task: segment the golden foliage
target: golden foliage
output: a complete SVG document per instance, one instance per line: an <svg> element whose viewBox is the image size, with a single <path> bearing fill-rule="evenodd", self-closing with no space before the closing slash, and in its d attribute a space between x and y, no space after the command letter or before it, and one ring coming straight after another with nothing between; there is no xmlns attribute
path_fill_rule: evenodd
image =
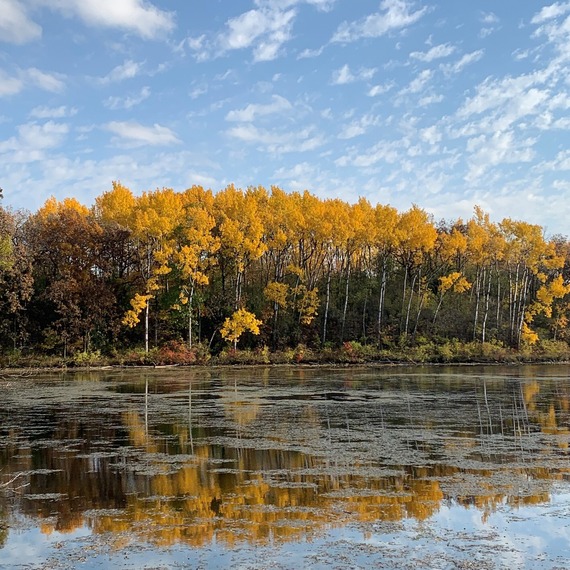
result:
<svg viewBox="0 0 570 570"><path fill-rule="evenodd" d="M226 319L220 331L221 334L224 339L234 343L235 346L242 334L248 331L255 335L260 334L259 326L262 325L262 321L257 319L255 315L242 308L234 312L232 316Z"/></svg>

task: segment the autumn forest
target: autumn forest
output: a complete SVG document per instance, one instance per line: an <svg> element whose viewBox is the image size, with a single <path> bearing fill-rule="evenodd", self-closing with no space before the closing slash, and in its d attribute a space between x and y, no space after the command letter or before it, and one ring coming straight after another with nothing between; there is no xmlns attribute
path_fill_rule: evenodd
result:
<svg viewBox="0 0 570 570"><path fill-rule="evenodd" d="M546 237L542 227L508 218L497 222L477 206L469 220L436 221L418 205L401 212L388 205L374 205L363 198L353 205L338 199L322 199L310 193L288 193L276 187L239 189L231 185L216 193L196 186L182 192L161 188L137 195L117 181L88 208L72 198L59 201L51 197L35 214L0 208L0 344L4 355L35 353L89 361L90 356L134 352L140 356L169 350L185 363L204 361L212 355L237 353L284 354L299 361L308 350L341 354L379 354L383 351L408 349L418 356L418 347L430 345L443 361L460 345L482 353L492 347L516 351L536 351L557 345L567 347L570 312L570 244L564 236Z"/></svg>

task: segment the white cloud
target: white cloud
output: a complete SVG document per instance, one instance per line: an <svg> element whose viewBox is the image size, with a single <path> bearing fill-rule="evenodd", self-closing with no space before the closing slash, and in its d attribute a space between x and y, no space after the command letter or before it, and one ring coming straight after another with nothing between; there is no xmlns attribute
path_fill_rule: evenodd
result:
<svg viewBox="0 0 570 570"><path fill-rule="evenodd" d="M253 144L264 145L261 149L274 154L278 154L296 152L303 152L314 150L319 147L324 143L323 137L318 134L314 134L314 128L308 127L298 132L291 132L281 133L264 129L260 129L251 124L243 124L229 129L227 133L230 137L235 138L244 142Z"/></svg>
<svg viewBox="0 0 570 570"><path fill-rule="evenodd" d="M349 153L341 157L334 162L338 166L353 166L367 168L375 165L380 162L390 164L394 164L401 161L401 149L409 145L405 140L398 141L380 141L365 153L356 148L350 149Z"/></svg>
<svg viewBox="0 0 570 570"><path fill-rule="evenodd" d="M229 20L226 24L226 30L217 36L216 43L216 48L222 53L233 50L238 50L253 47L254 62L274 60L278 56L283 45L291 39L293 22L297 11L292 10L283 11L277 7L264 7L263 9L251 10Z"/></svg>
<svg viewBox="0 0 570 570"><path fill-rule="evenodd" d="M555 3L548 6L545 6L532 18L531 23L534 24L540 24L548 20L553 19L570 12L570 2L562 2L558 3Z"/></svg>
<svg viewBox="0 0 570 570"><path fill-rule="evenodd" d="M205 84L200 86L194 87L194 88L190 90L189 95L191 99L196 99L205 94L208 92L208 88Z"/></svg>
<svg viewBox="0 0 570 570"><path fill-rule="evenodd" d="M336 85L342 85L362 80L368 80L372 78L376 72L376 69L370 68L363 68L354 74L350 69L349 65L345 64L342 68L333 71L331 84Z"/></svg>
<svg viewBox="0 0 570 570"><path fill-rule="evenodd" d="M45 159L45 151L60 146L70 129L67 124L50 121L42 124L35 122L30 122L17 126L17 136L12 137L4 141L0 141L0 154L7 154L10 163L27 163Z"/></svg>
<svg viewBox="0 0 570 570"><path fill-rule="evenodd" d="M291 103L286 99L278 95L273 95L271 103L265 105L261 104L249 104L243 109L229 111L226 116L226 121L250 122L254 121L256 117L269 115L289 110L292 108Z"/></svg>
<svg viewBox="0 0 570 570"><path fill-rule="evenodd" d="M24 146L37 149L39 148L44 149L56 147L62 142L69 129L68 124L58 123L50 121L43 124L29 123L22 125L18 128L20 142Z"/></svg>
<svg viewBox="0 0 570 570"><path fill-rule="evenodd" d="M376 85L372 87L371 87L367 94L368 96L373 97L377 96L378 95L386 93L394 87L394 83L388 83L383 85L381 84Z"/></svg>
<svg viewBox="0 0 570 570"><path fill-rule="evenodd" d="M47 7L61 11L65 15L71 15L79 17L85 24L91 26L117 28L132 32L146 39L154 39L162 37L172 31L175 26L174 14L160 9L146 0L39 0Z"/></svg>
<svg viewBox="0 0 570 570"><path fill-rule="evenodd" d="M359 21L350 23L344 22L340 25L330 41L334 42L347 43L368 37L379 37L393 30L400 29L410 25L418 21L421 17L427 13L429 8L425 7L413 12L411 4L405 0L382 0L380 7L382 12L374 13Z"/></svg>
<svg viewBox="0 0 570 570"><path fill-rule="evenodd" d="M421 107L423 107L443 101L444 97L443 95L439 94L429 94L419 99L418 104Z"/></svg>
<svg viewBox="0 0 570 570"><path fill-rule="evenodd" d="M53 107L41 106L37 106L30 111L29 116L40 119L54 119L68 117L73 116L77 113L77 109L73 107L70 108L66 106Z"/></svg>
<svg viewBox="0 0 570 570"><path fill-rule="evenodd" d="M431 145L434 145L442 141L442 135L437 126L433 125L433 126L426 128L422 129L419 134L420 138L425 142Z"/></svg>
<svg viewBox="0 0 570 570"><path fill-rule="evenodd" d="M205 34L195 37L188 38L184 44L194 52L194 57L199 61L205 61L211 58L219 57L233 50L252 49L253 62L273 61L283 54L285 44L293 38L292 29L298 13L298 6L302 4L308 4L322 11L330 11L336 0L255 0L256 8L240 14L227 20L223 31L213 34L211 39ZM317 51L305 50L299 55L298 59L320 55L323 48Z"/></svg>
<svg viewBox="0 0 570 570"><path fill-rule="evenodd" d="M337 0L254 0L255 5L261 8L280 9L285 9L295 5L306 3L315 7L321 11L327 12L333 7Z"/></svg>
<svg viewBox="0 0 570 570"><path fill-rule="evenodd" d="M22 80L15 77L11 77L2 70L0 68L0 97L13 95L17 94L24 88L24 84Z"/></svg>
<svg viewBox="0 0 570 570"><path fill-rule="evenodd" d="M99 79L100 84L105 84L122 81L127 79L131 79L139 75L142 69L144 62L136 62L132 60L127 60L122 64L117 66L110 71L106 76Z"/></svg>
<svg viewBox="0 0 570 570"><path fill-rule="evenodd" d="M150 97L151 92L150 87L144 86L137 95L123 97L111 96L103 103L106 107L112 110L123 109L130 109L138 105Z"/></svg>
<svg viewBox="0 0 570 570"><path fill-rule="evenodd" d="M44 72L36 68L29 68L24 70L18 70L18 77L10 76L0 69L0 97L19 94L25 87L33 86L53 93L61 93L65 88L65 84L62 79L65 77L60 74L52 74Z"/></svg>
<svg viewBox="0 0 570 570"><path fill-rule="evenodd" d="M10 43L19 44L23 44L40 38L42 34L42 28L29 18L25 6L17 0L0 0L0 41Z"/></svg>
<svg viewBox="0 0 570 570"><path fill-rule="evenodd" d="M114 121L106 124L105 129L115 134L124 142L130 146L152 145L155 146L169 145L181 142L173 131L156 123L152 127L148 127L136 122L118 122Z"/></svg>
<svg viewBox="0 0 570 570"><path fill-rule="evenodd" d="M528 58L530 54L530 50L526 49L522 49L518 48L518 49L514 50L512 54L514 59L518 61L520 61Z"/></svg>
<svg viewBox="0 0 570 570"><path fill-rule="evenodd" d="M321 46L320 48L312 50L308 48L304 50L298 55L297 59L303 59L312 58L320 56L323 52L325 46Z"/></svg>
<svg viewBox="0 0 570 570"><path fill-rule="evenodd" d="M359 119L351 122L350 124L344 126L338 137L340 139L345 139L343 140L354 138L363 134L371 127L380 124L380 117L371 115L365 115Z"/></svg>
<svg viewBox="0 0 570 570"><path fill-rule="evenodd" d="M484 54L484 50L476 50L476 51L463 55L459 60L454 63L450 64L442 64L441 67L442 71L447 75L451 75L459 73L467 66L478 61L482 58Z"/></svg>
<svg viewBox="0 0 570 570"><path fill-rule="evenodd" d="M482 23L489 25L492 24L496 24L499 22L499 18L492 12L482 12L481 17L480 19Z"/></svg>
<svg viewBox="0 0 570 570"><path fill-rule="evenodd" d="M410 83L406 88L400 91L400 94L418 93L425 89L427 84L433 76L432 70L427 69L420 72Z"/></svg>
<svg viewBox="0 0 570 570"><path fill-rule="evenodd" d="M517 139L512 131L497 131L491 136L482 135L468 140L466 148L467 152L471 153L469 160L469 170L465 177L467 182L474 182L481 176L491 167L504 164L532 161L535 155L533 147L536 141L532 138L522 139Z"/></svg>
<svg viewBox="0 0 570 570"><path fill-rule="evenodd" d="M513 123L527 115L539 114L542 110L543 106L547 105L550 91L536 87L543 78L540 74L530 74L516 77L507 77L499 80L487 79L477 86L477 93L472 97L467 99L463 105L459 108L457 114L458 118L468 118L474 115L483 115L479 129L488 131L500 129L505 130Z"/></svg>
<svg viewBox="0 0 570 570"><path fill-rule="evenodd" d="M447 57L455 51L456 47L449 44L440 44L431 48L426 52L414 52L410 53L410 56L415 59L425 62L430 62L436 59L439 59Z"/></svg>
<svg viewBox="0 0 570 570"><path fill-rule="evenodd" d="M46 91L57 93L62 92L65 88L64 82L60 79L61 75L52 74L46 73L36 68L28 68L23 74L26 80L32 84Z"/></svg>

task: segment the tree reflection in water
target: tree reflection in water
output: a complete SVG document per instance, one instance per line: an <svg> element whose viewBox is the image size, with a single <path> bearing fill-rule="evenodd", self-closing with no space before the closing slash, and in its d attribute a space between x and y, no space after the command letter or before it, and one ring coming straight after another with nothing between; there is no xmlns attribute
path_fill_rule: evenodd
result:
<svg viewBox="0 0 570 570"><path fill-rule="evenodd" d="M287 369L200 372L196 370L91 374L86 378L37 378L10 390L1 416L0 475L5 482L18 473L22 485L0 487L0 541L5 541L11 516L20 512L36 522L43 532L68 532L87 524L94 533L112 533L120 546L134 539L161 545L180 543L203 547L215 540L230 546L243 541L262 543L303 539L354 522L428 520L446 503L477 507L483 519L504 504L515 507L549 502L553 483L568 480L567 460L570 383L553 368L528 367L523 378L502 369L444 370L430 371Z"/></svg>

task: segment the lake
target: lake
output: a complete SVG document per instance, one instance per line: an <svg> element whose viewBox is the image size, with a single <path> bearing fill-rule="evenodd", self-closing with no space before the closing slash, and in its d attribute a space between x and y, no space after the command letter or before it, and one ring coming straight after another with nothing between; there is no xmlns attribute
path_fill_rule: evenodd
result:
<svg viewBox="0 0 570 570"><path fill-rule="evenodd" d="M112 370L0 378L0 569L209 568L393 568L562 569L570 566L570 367L565 365L527 366L182 368Z"/></svg>

